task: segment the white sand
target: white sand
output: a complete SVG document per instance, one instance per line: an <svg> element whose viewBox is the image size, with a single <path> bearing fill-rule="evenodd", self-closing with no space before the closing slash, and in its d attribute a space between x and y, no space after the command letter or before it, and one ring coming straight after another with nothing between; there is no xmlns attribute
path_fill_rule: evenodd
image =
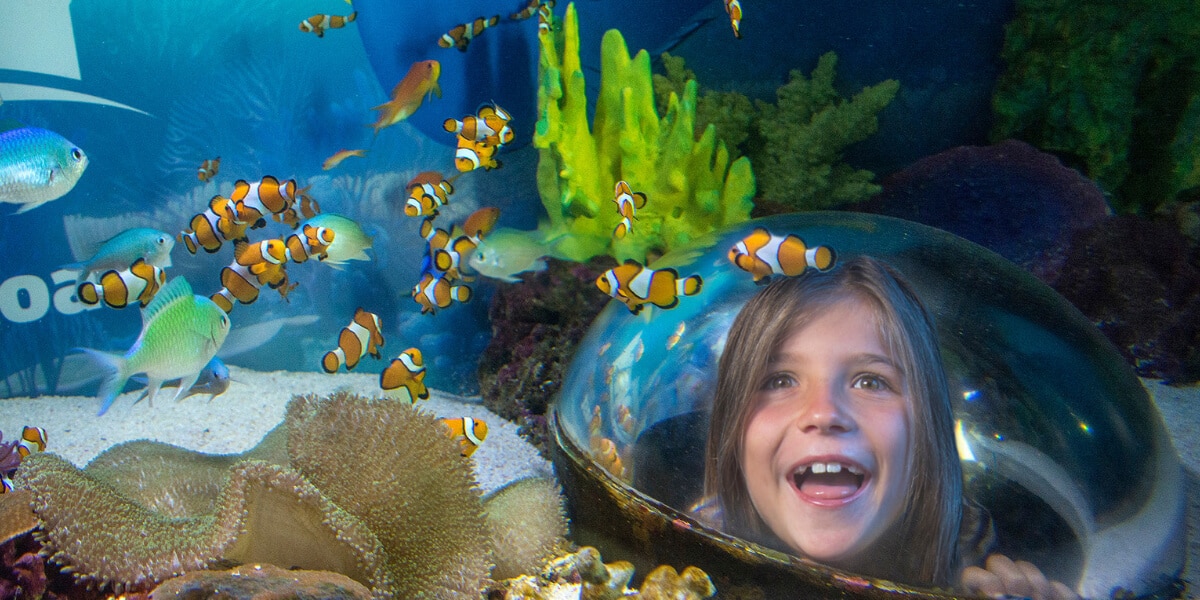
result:
<svg viewBox="0 0 1200 600"><path fill-rule="evenodd" d="M370 396L379 395L377 375L288 372L257 372L230 366L233 382L227 391L210 402L206 396L194 396L178 402L170 401L171 394L162 395L153 405L132 402L141 392L121 395L103 417L96 417L100 402L93 397L53 397L0 399L0 429L10 441L26 424L45 427L49 441L48 449L82 466L111 445L135 439L152 439L208 453L238 453L253 447L271 429L282 421L287 402L296 394L325 395L342 389ZM482 407L477 398L462 398L432 390L432 398L420 404L438 416L470 416L488 421L489 437L474 455L480 487L487 493L508 482L528 476L553 474L550 464L517 434L517 426ZM1188 499L1188 559L1183 576L1186 581L1200 582L1200 386L1174 388L1143 380L1163 415L1185 469Z"/></svg>
<svg viewBox="0 0 1200 600"><path fill-rule="evenodd" d="M171 400L176 389L166 387L151 406L145 401L133 404L140 392L121 394L104 416L95 416L101 403L94 397L47 396L36 398L0 399L0 429L8 442L15 438L26 424L40 426L47 430L48 449L81 467L110 446L131 440L149 439L213 454L239 453L249 449L282 420L287 403L294 395L311 393L323 396L342 389L368 396L379 396L378 374L333 374L301 372L258 372L230 366L232 383L227 391L209 402L208 396L193 396L177 402ZM417 405L441 417L469 416L487 421L489 432L484 444L473 454L480 486L485 494L511 481L530 476L552 474L552 467L517 433L517 426L487 410L476 398L463 398L431 390L431 398ZM369 444L356 450L369 453Z"/></svg>

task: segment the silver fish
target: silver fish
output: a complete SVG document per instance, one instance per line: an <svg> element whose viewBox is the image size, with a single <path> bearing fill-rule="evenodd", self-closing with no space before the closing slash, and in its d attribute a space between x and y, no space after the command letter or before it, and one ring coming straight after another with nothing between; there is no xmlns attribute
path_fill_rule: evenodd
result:
<svg viewBox="0 0 1200 600"><path fill-rule="evenodd" d="M487 277L509 282L521 281L515 275L524 272L536 272L545 270L547 266L544 257L553 255L552 245L538 239L539 234L535 231L524 231L502 228L494 231L484 237L467 260L468 265L476 272Z"/></svg>
<svg viewBox="0 0 1200 600"><path fill-rule="evenodd" d="M35 127L22 127L0 132L0 202L12 203L22 205L17 214L25 212L63 196L74 187L88 165L88 158L82 150L55 132Z"/></svg>

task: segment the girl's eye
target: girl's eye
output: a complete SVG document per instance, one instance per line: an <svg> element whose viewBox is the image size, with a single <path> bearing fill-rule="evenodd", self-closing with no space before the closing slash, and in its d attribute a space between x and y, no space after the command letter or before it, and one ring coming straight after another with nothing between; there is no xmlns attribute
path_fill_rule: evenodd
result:
<svg viewBox="0 0 1200 600"><path fill-rule="evenodd" d="M762 387L765 390L770 390L790 387L794 384L794 380L790 375L782 374L774 374L769 376Z"/></svg>
<svg viewBox="0 0 1200 600"><path fill-rule="evenodd" d="M886 380L878 376L870 374L859 375L854 381L853 387L870 391L888 391L893 389Z"/></svg>

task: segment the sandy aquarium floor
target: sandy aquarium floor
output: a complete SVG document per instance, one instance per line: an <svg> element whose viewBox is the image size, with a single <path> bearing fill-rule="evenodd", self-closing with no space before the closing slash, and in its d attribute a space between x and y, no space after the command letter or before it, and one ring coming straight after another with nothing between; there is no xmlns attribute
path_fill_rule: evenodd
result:
<svg viewBox="0 0 1200 600"><path fill-rule="evenodd" d="M82 467L109 446L135 439L155 440L209 453L238 453L253 447L272 428L281 422L287 402L296 394L312 393L322 396L342 389L372 397L379 394L377 375L294 372L257 372L230 366L233 381L226 392L212 400L197 395L178 402L172 401L173 389L164 390L152 406L146 402L132 403L141 392L121 395L104 416L96 417L100 402L93 397L53 397L0 399L0 429L9 441L26 425L37 425L47 429L49 449ZM432 397L420 405L440 417L469 416L488 421L489 437L473 456L481 489L487 493L516 478L553 473L551 466L517 434L517 426L486 410L476 398L463 398L431 390ZM1185 469L1188 500L1188 560L1184 574L1185 581L1200 582L1200 386L1173 388L1148 380L1142 381L1160 409ZM1194 597L1197 586L1192 584L1188 595Z"/></svg>

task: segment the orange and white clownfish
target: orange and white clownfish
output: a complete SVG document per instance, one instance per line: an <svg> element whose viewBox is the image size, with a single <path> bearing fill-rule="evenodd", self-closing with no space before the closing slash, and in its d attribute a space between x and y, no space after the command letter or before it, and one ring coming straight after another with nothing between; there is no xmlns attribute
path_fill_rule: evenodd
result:
<svg viewBox="0 0 1200 600"><path fill-rule="evenodd" d="M461 121L454 119L446 119L443 124L443 128L448 132L455 133L461 137L477 143L483 142L499 147L512 141L514 136L512 129L508 124L511 120L511 115L501 108L494 104L483 104L477 111L475 115L466 115Z"/></svg>
<svg viewBox="0 0 1200 600"><path fill-rule="evenodd" d="M19 456L23 459L33 453L45 451L47 443L47 435L44 428L31 426L24 426L21 439L16 443L16 450Z"/></svg>
<svg viewBox="0 0 1200 600"><path fill-rule="evenodd" d="M451 238L450 232L434 226L434 217L428 217L422 221L420 229L420 235L427 241L428 247L428 251L431 256L437 250L445 247L450 242Z"/></svg>
<svg viewBox="0 0 1200 600"><path fill-rule="evenodd" d="M617 211L623 218L614 230L613 235L618 239L622 239L632 230L632 220L636 219L636 210L643 208L647 202L647 196L641 192L632 192L630 186L623 180L616 183L614 191L614 201L617 206Z"/></svg>
<svg viewBox="0 0 1200 600"><path fill-rule="evenodd" d="M551 7L553 6L555 0L530 0L523 9L515 13L509 15L509 20L523 20L533 17L537 12L540 7L548 2Z"/></svg>
<svg viewBox="0 0 1200 600"><path fill-rule="evenodd" d="M466 258L477 248L478 240L467 235L462 235L450 241L445 247L432 250L433 264L434 268L443 273L448 279L453 280L461 279L465 281L472 281L473 277L464 276L461 271L462 265L466 264Z"/></svg>
<svg viewBox="0 0 1200 600"><path fill-rule="evenodd" d="M94 305L103 302L113 308L123 308L135 302L140 303L141 307L146 307L167 279L162 268L146 263L144 258L138 258L128 270L109 270L100 276L98 283L87 281L80 283L76 290L77 297L83 304Z"/></svg>
<svg viewBox="0 0 1200 600"><path fill-rule="evenodd" d="M603 292L625 303L632 313L637 314L645 304L653 304L662 308L671 308L677 305L679 296L691 296L699 293L703 282L699 274L681 278L674 269L668 268L656 270L648 268L629 258L624 264L607 270L597 278L596 285Z"/></svg>
<svg viewBox="0 0 1200 600"><path fill-rule="evenodd" d="M285 267L287 253L286 246L280 255L279 246L284 243L276 238L252 245L241 241L235 247L235 259L230 265L223 268L220 274L222 287L209 298L227 313L231 312L235 303L250 304L257 301L262 285L268 285L277 290L282 298L287 299L287 294L299 284L293 283L289 285Z"/></svg>
<svg viewBox="0 0 1200 600"><path fill-rule="evenodd" d="M411 402L428 399L430 395L424 381L426 370L420 350L414 347L403 350L380 374L380 386L385 391L398 390L402 387L406 389Z"/></svg>
<svg viewBox="0 0 1200 600"><path fill-rule="evenodd" d="M323 261L326 256L328 249L335 239L335 232L331 229L305 224L298 233L293 233L284 240L288 259L296 263L302 263L313 257Z"/></svg>
<svg viewBox="0 0 1200 600"><path fill-rule="evenodd" d="M318 38L322 38L326 29L335 29L344 27L348 23L355 21L358 12L354 11L349 16L336 15L316 14L302 21L299 25L299 30L303 32L310 32L315 34Z"/></svg>
<svg viewBox="0 0 1200 600"><path fill-rule="evenodd" d="M447 204L449 196L453 194L454 190L451 180L444 179L440 173L433 171L427 171L418 174L405 185L408 190L408 198L404 208L405 214L410 217L429 216L437 216L438 208Z"/></svg>
<svg viewBox="0 0 1200 600"><path fill-rule="evenodd" d="M421 313L436 313L437 310L449 307L452 301L465 302L469 301L471 296L471 290L468 286L452 284L448 278L440 274L436 276L431 273L426 273L418 284L414 286L412 293L414 299L422 308Z"/></svg>
<svg viewBox="0 0 1200 600"><path fill-rule="evenodd" d="M459 136L455 157L455 166L461 172L469 172L481 168L489 170L502 166L494 157L498 146L482 142L478 142Z"/></svg>
<svg viewBox="0 0 1200 600"><path fill-rule="evenodd" d="M208 254L217 252L224 241L233 241L245 238L248 225L237 221L236 208L230 199L216 194L210 201L206 210L193 216L189 223L190 228L180 233L177 238L193 255L202 247Z"/></svg>
<svg viewBox="0 0 1200 600"><path fill-rule="evenodd" d="M287 283L286 264L288 260L288 251L285 241L280 239L268 239L253 244L240 242L235 245L235 260L237 264L247 267L250 273L255 276L260 285L268 285L273 288L277 288Z"/></svg>
<svg viewBox="0 0 1200 600"><path fill-rule="evenodd" d="M448 435L452 438L460 438L463 457L470 457L484 441L488 434L488 427L485 421L468 417L459 417L455 418L446 418L438 419L448 427Z"/></svg>
<svg viewBox="0 0 1200 600"><path fill-rule="evenodd" d="M378 316L359 307L350 323L341 330L337 348L325 354L322 360L322 367L328 373L334 373L344 364L348 372L357 366L362 357L368 354L375 358L381 358L379 348L384 345L381 322Z"/></svg>
<svg viewBox="0 0 1200 600"><path fill-rule="evenodd" d="M727 257L736 266L752 274L755 282L761 284L772 275L798 276L808 268L826 271L833 267L836 260L836 254L833 249L826 246L808 246L798 237L792 234L784 236L773 235L766 228L758 227L729 250Z"/></svg>
<svg viewBox="0 0 1200 600"><path fill-rule="evenodd" d="M236 181L230 199L234 204L236 218L238 222L248 224L252 230L265 226L265 218L269 213L276 222L284 222L283 214L291 208L297 199L298 185L294 179L281 182L276 178L268 175L256 182Z"/></svg>
<svg viewBox="0 0 1200 600"><path fill-rule="evenodd" d="M207 182L218 174L220 165L221 158L219 156L214 159L207 159L203 161L198 169L197 175L200 182Z"/></svg>
<svg viewBox="0 0 1200 600"><path fill-rule="evenodd" d="M552 9L554 5L554 0L550 0L541 4L537 11L538 17L538 35L549 34L553 28L553 18Z"/></svg>
<svg viewBox="0 0 1200 600"><path fill-rule="evenodd" d="M472 39L482 33L484 29L497 25L499 18L499 14L489 18L477 17L474 21L456 26L441 36L438 40L438 45L443 48L455 47L464 53Z"/></svg>
<svg viewBox="0 0 1200 600"><path fill-rule="evenodd" d="M740 28L740 24L743 17L740 0L724 0L725 9L730 18L732 28L736 38L741 39Z"/></svg>

